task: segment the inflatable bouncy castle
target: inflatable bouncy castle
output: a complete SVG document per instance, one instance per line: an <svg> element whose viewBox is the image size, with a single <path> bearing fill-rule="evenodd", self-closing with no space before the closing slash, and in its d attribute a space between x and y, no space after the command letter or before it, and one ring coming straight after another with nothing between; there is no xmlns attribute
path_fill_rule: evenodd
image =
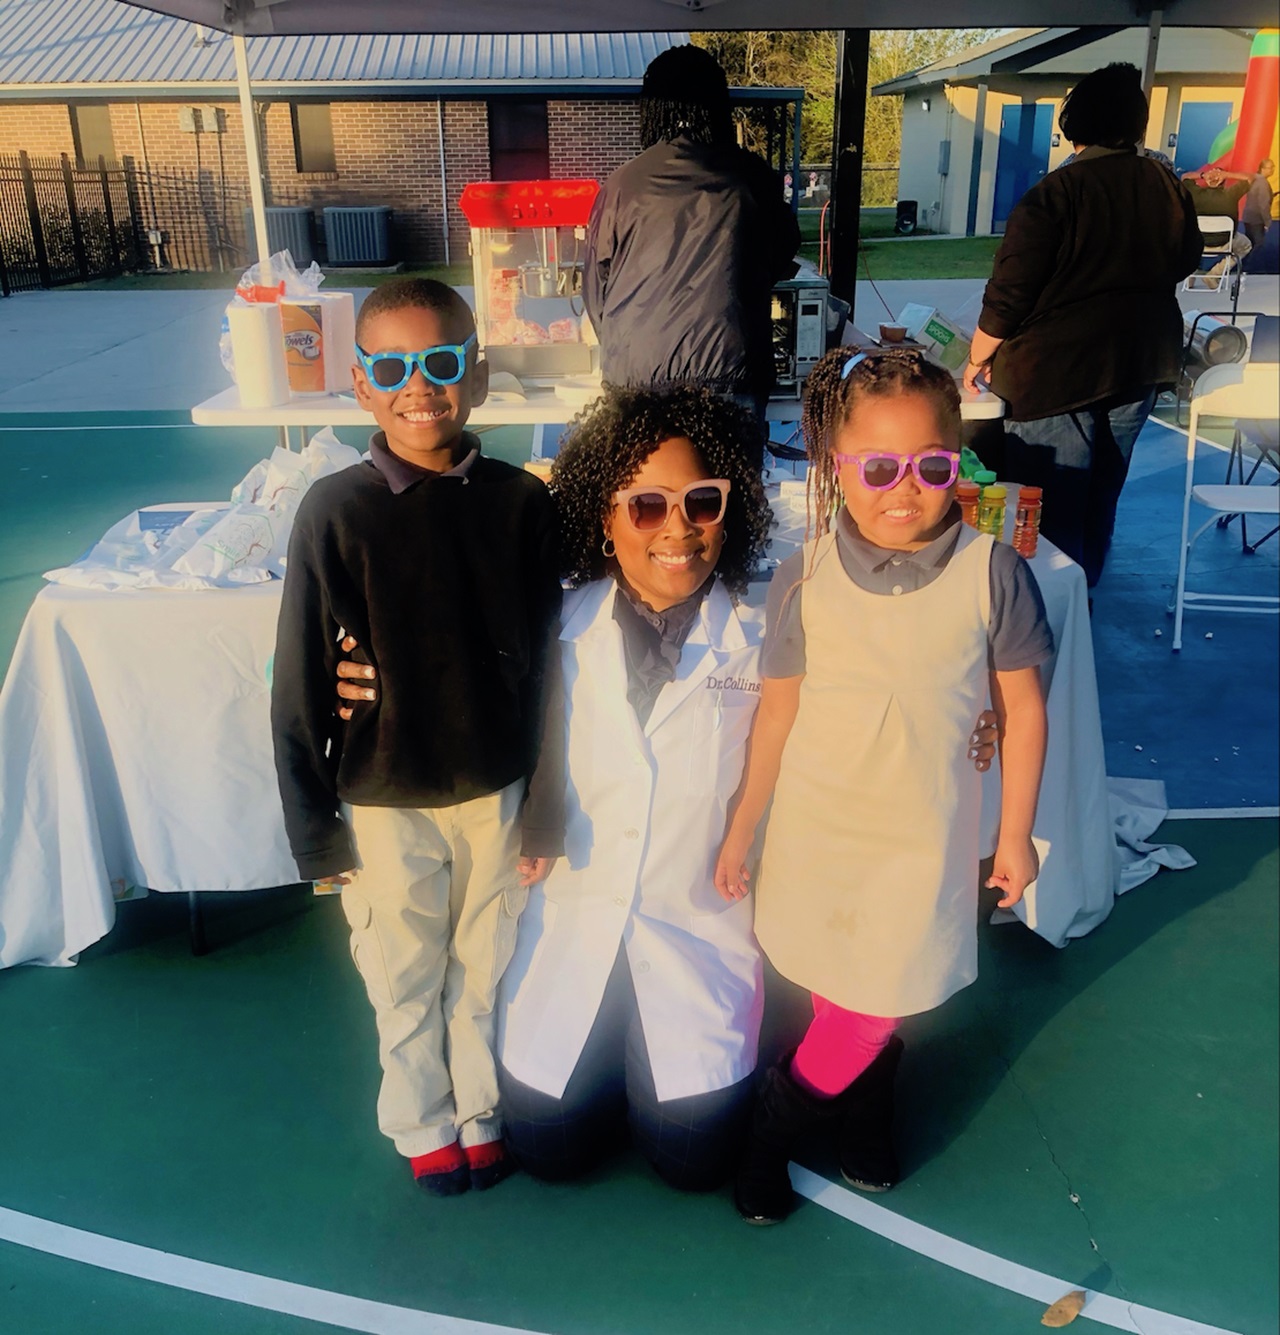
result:
<svg viewBox="0 0 1280 1335"><path fill-rule="evenodd" d="M1240 117L1222 130L1215 139L1209 152L1209 161L1225 170L1252 175L1262 160L1269 158L1275 163L1280 163L1280 30L1265 29L1258 32L1252 43L1246 74Z"/></svg>

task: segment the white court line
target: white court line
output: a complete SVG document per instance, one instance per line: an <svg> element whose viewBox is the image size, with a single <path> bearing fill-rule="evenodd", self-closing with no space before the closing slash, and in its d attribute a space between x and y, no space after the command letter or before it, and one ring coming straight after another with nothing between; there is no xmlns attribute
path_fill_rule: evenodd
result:
<svg viewBox="0 0 1280 1335"><path fill-rule="evenodd" d="M1080 1286L1030 1269L964 1243L908 1219L870 1201L858 1193L836 1185L802 1167L791 1164L792 1183L799 1194L867 1230L940 1263L1007 1290L1049 1305ZM1088 1290L1080 1316L1137 1335L1232 1335L1236 1333Z"/></svg>
<svg viewBox="0 0 1280 1335"><path fill-rule="evenodd" d="M0 1207L0 1239L64 1258L173 1287L371 1335L538 1335L522 1329L430 1313L314 1288L188 1258L88 1232Z"/></svg>
<svg viewBox="0 0 1280 1335"><path fill-rule="evenodd" d="M178 429L209 430L188 421L169 424L101 425L29 426L8 426L0 425L0 432L59 432L171 430Z"/></svg>
<svg viewBox="0 0 1280 1335"><path fill-rule="evenodd" d="M1280 818L1280 807L1266 807L1219 808L1197 809L1171 809L1166 812L1165 820L1198 820L1257 818L1275 819Z"/></svg>
<svg viewBox="0 0 1280 1335"><path fill-rule="evenodd" d="M0 1239L64 1258L181 1289L372 1335L539 1335L532 1331L409 1309L262 1276L132 1244L0 1207ZM1076 1286L1000 1258L904 1218L793 1164L790 1175L798 1193L857 1225L928 1258L992 1284L1049 1305ZM1090 1291L1081 1316L1138 1335L1234 1335L1238 1334Z"/></svg>

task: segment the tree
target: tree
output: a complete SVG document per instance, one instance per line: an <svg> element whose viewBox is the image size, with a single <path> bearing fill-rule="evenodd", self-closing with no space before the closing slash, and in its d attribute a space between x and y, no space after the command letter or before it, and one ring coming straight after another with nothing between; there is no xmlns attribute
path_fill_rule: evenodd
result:
<svg viewBox="0 0 1280 1335"><path fill-rule="evenodd" d="M806 96L802 110L801 157L806 163L824 163L832 160L837 34L832 31L747 31L693 33L692 40L718 58L732 86L788 86L805 88ZM986 41L994 30L979 29L873 31L870 44L869 83L870 87ZM864 161L869 165L897 166L899 160L902 97L872 97L868 87ZM745 133L746 145L758 151L763 147L764 131L748 121Z"/></svg>

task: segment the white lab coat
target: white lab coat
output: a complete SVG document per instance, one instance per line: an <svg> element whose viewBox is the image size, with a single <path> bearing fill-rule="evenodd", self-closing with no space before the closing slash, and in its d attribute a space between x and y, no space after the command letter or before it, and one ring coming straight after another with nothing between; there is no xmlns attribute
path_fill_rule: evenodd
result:
<svg viewBox="0 0 1280 1335"><path fill-rule="evenodd" d="M628 702L622 631L613 618L616 583L606 578L571 594L565 604L560 638L565 678L567 745L566 854L533 893L520 921L516 950L501 987L499 1052L502 1063L518 1081L560 1098L585 1044L621 943L625 945L658 1098L663 1101L715 1091L745 1079L755 1068L762 1006L762 965L752 926L753 901L725 902L714 889L713 874L729 804L742 775L750 726L759 697L759 655L764 619L757 611L734 606L718 580L707 595L682 651L675 679L663 686L644 730Z"/></svg>

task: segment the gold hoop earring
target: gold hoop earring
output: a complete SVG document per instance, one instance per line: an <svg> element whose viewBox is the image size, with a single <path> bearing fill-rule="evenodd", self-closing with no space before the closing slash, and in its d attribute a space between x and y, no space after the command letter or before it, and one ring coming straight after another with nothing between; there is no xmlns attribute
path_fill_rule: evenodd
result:
<svg viewBox="0 0 1280 1335"><path fill-rule="evenodd" d="M616 548L611 538L606 537L601 545L601 552L605 558L612 558L615 554Z"/></svg>

